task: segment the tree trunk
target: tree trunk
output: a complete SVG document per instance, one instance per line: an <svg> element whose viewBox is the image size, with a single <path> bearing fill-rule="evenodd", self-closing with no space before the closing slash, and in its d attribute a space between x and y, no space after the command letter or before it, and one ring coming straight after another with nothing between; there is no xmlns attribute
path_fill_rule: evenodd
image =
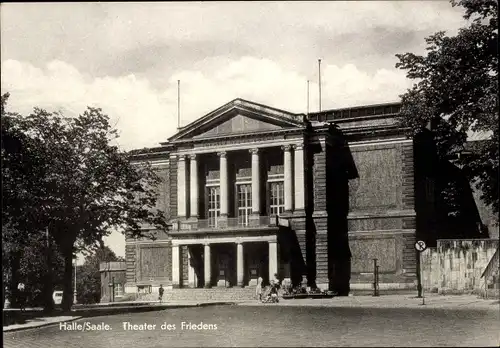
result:
<svg viewBox="0 0 500 348"><path fill-rule="evenodd" d="M64 246L62 251L64 259L63 287L63 292L62 307L63 311L70 311L73 304L73 283L72 285L73 279L73 244Z"/></svg>

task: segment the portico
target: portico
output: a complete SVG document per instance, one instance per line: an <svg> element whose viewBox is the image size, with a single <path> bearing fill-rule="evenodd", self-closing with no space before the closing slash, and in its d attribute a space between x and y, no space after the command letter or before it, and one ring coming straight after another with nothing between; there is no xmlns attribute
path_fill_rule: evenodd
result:
<svg viewBox="0 0 500 348"><path fill-rule="evenodd" d="M250 236L233 238L229 237L213 237L172 240L172 287L227 287L255 285L258 277L262 277L266 282L274 274L278 272L279 258L277 238L276 235ZM182 276L182 261L181 250L184 245L188 261L187 268L188 280L186 284Z"/></svg>
<svg viewBox="0 0 500 348"><path fill-rule="evenodd" d="M174 287L244 286L255 283L259 275L267 280L282 268L279 253L278 229L275 225L275 216L304 215L305 202L304 147L304 123L294 115L269 108L256 109L254 105L246 105L245 101L236 100L227 112L219 110L181 130L171 141L175 144L175 151L170 152L170 161L176 164L177 215L172 216L172 282ZM187 283L182 268L183 262L187 268ZM182 250L189 255L183 257Z"/></svg>

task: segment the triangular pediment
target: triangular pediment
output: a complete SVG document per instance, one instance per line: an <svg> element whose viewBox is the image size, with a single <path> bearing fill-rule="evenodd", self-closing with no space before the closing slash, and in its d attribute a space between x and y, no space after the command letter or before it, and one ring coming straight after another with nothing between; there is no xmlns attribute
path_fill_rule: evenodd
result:
<svg viewBox="0 0 500 348"><path fill-rule="evenodd" d="M240 99L236 99L228 103L184 127L175 135L168 140L171 141L208 138L220 136L235 135L249 133L254 133L274 131L285 129L295 128L303 126L303 115L296 114Z"/></svg>

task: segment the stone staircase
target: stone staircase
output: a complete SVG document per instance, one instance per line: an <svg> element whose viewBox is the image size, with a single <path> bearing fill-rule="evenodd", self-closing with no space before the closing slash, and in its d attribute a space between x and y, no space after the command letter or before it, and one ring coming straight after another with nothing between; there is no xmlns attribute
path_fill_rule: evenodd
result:
<svg viewBox="0 0 500 348"><path fill-rule="evenodd" d="M203 289L199 288L193 289L188 288L174 289L165 289L163 297L163 301L232 301L251 300L255 299L255 287L248 287L244 288L215 288ZM158 293L152 293L150 294L140 294L138 300L141 301L154 301L158 300Z"/></svg>

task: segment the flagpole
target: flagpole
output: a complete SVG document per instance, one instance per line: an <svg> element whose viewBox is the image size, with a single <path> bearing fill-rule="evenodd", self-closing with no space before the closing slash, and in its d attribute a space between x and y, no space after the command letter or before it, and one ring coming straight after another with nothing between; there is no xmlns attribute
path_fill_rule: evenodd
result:
<svg viewBox="0 0 500 348"><path fill-rule="evenodd" d="M177 89L178 94L177 97L178 101L177 105L178 121L178 129L179 131L181 127L180 116L180 80L178 80Z"/></svg>
<svg viewBox="0 0 500 348"><path fill-rule="evenodd" d="M309 119L309 98L310 94L309 89L310 82L311 81L307 80L307 116Z"/></svg>
<svg viewBox="0 0 500 348"><path fill-rule="evenodd" d="M321 59L318 59L318 69L319 87L319 109L320 113L322 110L321 101L322 103L321 96L322 98L321 93Z"/></svg>

